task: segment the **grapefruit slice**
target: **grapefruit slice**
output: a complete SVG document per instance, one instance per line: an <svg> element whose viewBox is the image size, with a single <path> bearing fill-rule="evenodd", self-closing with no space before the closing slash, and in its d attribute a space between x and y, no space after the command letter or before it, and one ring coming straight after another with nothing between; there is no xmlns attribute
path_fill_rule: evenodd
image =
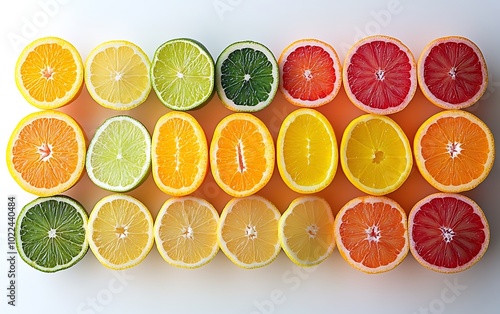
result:
<svg viewBox="0 0 500 314"><path fill-rule="evenodd" d="M340 89L342 80L341 73L341 66L339 58L334 48L325 42L315 39L302 39L294 42L284 49L278 61L280 73L280 84L279 89L287 100L292 104L303 107L318 107L326 104L332 101L338 93Z"/></svg>
<svg viewBox="0 0 500 314"><path fill-rule="evenodd" d="M470 40L466 38L458 36L449 36L435 39L426 46L420 56L417 69L418 75L418 83L423 93L429 101L438 106L445 109L460 109L468 107L477 102L486 90L488 79L486 62L478 46Z"/></svg>
<svg viewBox="0 0 500 314"><path fill-rule="evenodd" d="M410 49L397 39L389 36L376 35L366 37L354 44L348 52L345 59L343 69L343 77L344 87L349 98L354 105L366 112L386 115L398 112L404 109L412 99L417 89L417 83L416 62Z"/></svg>
<svg viewBox="0 0 500 314"><path fill-rule="evenodd" d="M445 193L435 193L424 198L413 207L409 215L409 230L410 252L421 265L434 271L445 273L454 273L466 270L479 261L486 252L489 242L490 236L488 222L481 208L471 199L461 194Z"/></svg>

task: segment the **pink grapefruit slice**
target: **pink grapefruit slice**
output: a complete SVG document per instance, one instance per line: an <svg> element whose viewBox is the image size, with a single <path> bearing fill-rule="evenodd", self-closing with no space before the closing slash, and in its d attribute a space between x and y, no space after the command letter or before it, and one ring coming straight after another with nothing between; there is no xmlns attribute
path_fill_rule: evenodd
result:
<svg viewBox="0 0 500 314"><path fill-rule="evenodd" d="M454 273L466 270L478 262L486 252L490 237L488 222L481 208L471 199L461 194L447 193L435 193L424 198L415 205L410 212L408 226L409 230L410 250L417 261L426 268L443 273Z"/></svg>
<svg viewBox="0 0 500 314"><path fill-rule="evenodd" d="M342 80L340 60L334 48L325 42L315 39L302 39L294 42L284 49L278 61L280 73L280 84L279 89L287 100L294 105L302 107L318 107L326 104L332 101L338 93L340 89Z"/></svg>
<svg viewBox="0 0 500 314"><path fill-rule="evenodd" d="M426 46L420 56L417 69L419 86L428 100L439 107L446 109L460 109L468 107L477 102L486 90L488 79L486 62L478 46L470 40L466 38L458 36L449 36L435 39Z"/></svg>
<svg viewBox="0 0 500 314"><path fill-rule="evenodd" d="M374 35L363 38L353 45L346 55L343 68L343 82L348 97L355 106L366 112L385 115L395 113L404 109L412 99L417 89L417 82L416 63L413 55L409 48L396 38L380 35Z"/></svg>

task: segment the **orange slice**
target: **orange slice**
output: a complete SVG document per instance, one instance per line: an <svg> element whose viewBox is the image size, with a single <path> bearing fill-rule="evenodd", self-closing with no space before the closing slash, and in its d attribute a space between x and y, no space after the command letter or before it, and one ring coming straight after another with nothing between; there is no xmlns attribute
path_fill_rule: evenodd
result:
<svg viewBox="0 0 500 314"><path fill-rule="evenodd" d="M481 208L471 199L463 195L451 193L435 193L424 198L413 207L409 215L409 229L410 251L417 261L425 267L434 271L444 273L456 273L466 270L478 262L486 252L490 238L489 224Z"/></svg>
<svg viewBox="0 0 500 314"><path fill-rule="evenodd" d="M493 135L487 125L475 115L462 110L447 110L438 113L427 119L417 130L414 140L414 153L417 167L424 178L433 186L442 192L461 192L473 189L487 177L494 163L495 151Z"/></svg>
<svg viewBox="0 0 500 314"><path fill-rule="evenodd" d="M273 174L275 158L275 151L273 139L265 124L260 119L249 113L234 113L227 116L219 122L215 129L210 148L210 160L212 173L217 184L228 194L235 197L242 197L251 195L257 192L267 184Z"/></svg>
<svg viewBox="0 0 500 314"><path fill-rule="evenodd" d="M315 39L302 39L294 42L284 49L278 61L280 73L280 90L286 99L291 103L298 106L307 107L318 107L326 104L332 101L338 93L342 84L341 67L339 58L334 48L325 42Z"/></svg>
<svg viewBox="0 0 500 314"><path fill-rule="evenodd" d="M169 195L178 196L186 195L195 191L204 181L208 168L208 146L205 134L202 128L196 119L191 115L185 112L173 111L164 115L157 121L152 138L152 170L153 178L158 188Z"/></svg>
<svg viewBox="0 0 500 314"><path fill-rule="evenodd" d="M380 35L376 35L363 38L353 45L346 55L343 68L343 77L344 87L348 97L354 105L366 112L386 115L395 113L404 109L413 98L417 88L417 82L416 63L413 55L409 48L396 38Z"/></svg>
<svg viewBox="0 0 500 314"><path fill-rule="evenodd" d="M278 224L280 217L280 213L276 207L266 199L256 195L240 198L234 198L229 201L224 208L221 214L217 230L217 237L220 248L223 252L233 263L242 268L249 269L266 266L275 260L281 249L278 234Z"/></svg>
<svg viewBox="0 0 500 314"><path fill-rule="evenodd" d="M12 133L7 146L7 165L11 175L20 186L28 192L40 196L52 196L66 191L76 183L83 173L86 154L86 143L84 133L76 121L67 114L53 110L47 110L29 114L20 121Z"/></svg>
<svg viewBox="0 0 500 314"><path fill-rule="evenodd" d="M290 113L283 122L280 128L276 145L278 170L283 180L291 190L301 193L313 193L318 192L324 189L332 182L335 175L338 163L338 150L337 143L334 131L330 123L326 117L314 109L306 108L301 108Z"/></svg>
<svg viewBox="0 0 500 314"><path fill-rule="evenodd" d="M379 273L392 270L402 262L408 253L409 245L406 214L399 204L393 200L384 196L361 196L350 201L342 207L335 218L334 227L336 243L342 257L353 267L367 273Z"/></svg>
<svg viewBox="0 0 500 314"><path fill-rule="evenodd" d="M460 109L468 107L476 103L485 92L488 84L488 76L486 62L478 46L467 38L456 36L448 36L435 39L428 44L421 53L418 63L418 83L423 93L429 101L438 106L445 109Z"/></svg>
<svg viewBox="0 0 500 314"><path fill-rule="evenodd" d="M25 47L20 54L17 61L15 69L15 78L18 89L26 100L35 107L42 109L53 109L61 107L69 103L76 98L83 84L83 66L81 56L75 47L70 43L63 39L55 37L44 37L35 40Z"/></svg>

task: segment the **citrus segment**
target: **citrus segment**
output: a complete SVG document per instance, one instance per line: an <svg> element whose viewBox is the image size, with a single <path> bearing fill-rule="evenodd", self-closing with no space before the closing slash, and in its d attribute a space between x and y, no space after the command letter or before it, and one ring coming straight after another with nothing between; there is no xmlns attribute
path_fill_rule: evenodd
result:
<svg viewBox="0 0 500 314"><path fill-rule="evenodd" d="M187 113L173 111L164 115L157 121L152 138L152 170L153 178L160 190L170 195L179 196L190 194L196 190L203 182L208 170L208 146L204 131L200 125L194 117Z"/></svg>
<svg viewBox="0 0 500 314"><path fill-rule="evenodd" d="M219 250L216 234L219 216L214 207L207 201L199 198L186 196L188 197L171 198L166 201L161 208L157 216L154 227L154 233L156 245L159 252L165 261L174 266L188 268L198 268L210 262L216 255Z"/></svg>
<svg viewBox="0 0 500 314"><path fill-rule="evenodd" d="M85 234L88 219L85 209L75 199L65 196L39 197L24 206L17 219L15 231L16 246L20 256L27 264L42 272L56 272L74 266L84 257L88 250L88 243Z"/></svg>
<svg viewBox="0 0 500 314"><path fill-rule="evenodd" d="M468 107L476 103L485 92L487 87L488 79L487 68L485 60L478 46L469 39L459 36L438 37L432 41L425 47L420 56L418 63L418 83L423 93L429 101L438 106L445 109L460 109Z"/></svg>
<svg viewBox="0 0 500 314"><path fill-rule="evenodd" d="M275 158L275 151L273 139L269 131L264 123L256 117L248 113L234 113L227 116L219 122L215 129L210 148L210 161L212 173L217 184L228 194L235 197L241 197L248 196L257 192L267 184L273 174Z"/></svg>
<svg viewBox="0 0 500 314"><path fill-rule="evenodd" d="M86 150L86 141L82 130L76 121L67 114L53 110L47 110L29 114L18 123L10 137L7 147L7 165L10 173L17 183L28 192L40 196L50 196L62 193L72 187L80 178L84 169Z"/></svg>
<svg viewBox="0 0 500 314"><path fill-rule="evenodd" d="M268 106L272 101L278 89L279 83L279 70L277 62L273 54L267 47L260 43L251 41L241 41L232 44L225 48L219 56L216 62L216 90L219 97L223 104L228 108L234 111L241 112L254 112L262 109Z"/></svg>
<svg viewBox="0 0 500 314"><path fill-rule="evenodd" d="M301 193L312 193L320 191L327 187L333 180L335 175L338 163L338 149L335 134L331 125L327 118L316 110L307 108L303 108L294 111L285 118L280 128L276 145L278 169L283 180L291 190Z"/></svg>
<svg viewBox="0 0 500 314"><path fill-rule="evenodd" d="M341 166L349 181L360 190L366 193L374 195L382 195L390 193L398 189L406 180L411 172L413 161L410 145L405 133L395 121L386 116L371 114L366 114L352 120L344 131L340 147Z"/></svg>
<svg viewBox="0 0 500 314"><path fill-rule="evenodd" d="M352 103L365 112L385 115L398 112L404 109L412 99L417 89L417 76L415 59L410 49L397 39L389 36L376 35L363 38L353 45L348 52L345 59L343 69L343 77L344 87L348 96Z"/></svg>
<svg viewBox="0 0 500 314"><path fill-rule="evenodd" d="M107 108L118 110L128 110L137 107L145 101L149 94L151 89L151 85L149 73L150 69L150 60L143 50L135 44L128 41L118 40L113 40L102 43L93 49L87 57L85 64L85 81L87 89L94 100L101 105Z"/></svg>
<svg viewBox="0 0 500 314"><path fill-rule="evenodd" d="M353 267L367 273L379 273L392 270L404 260L409 250L409 245L407 229L407 217L405 212L397 202L384 196L360 196L350 201L343 206L335 218L334 227L336 243L341 256Z"/></svg>
<svg viewBox="0 0 500 314"><path fill-rule="evenodd" d="M32 105L41 109L53 109L61 107L69 103L76 98L83 84L83 66L81 56L75 47L70 43L62 38L54 37L42 37L33 41L23 49L18 58L15 69L15 78L17 87L25 99Z"/></svg>
<svg viewBox="0 0 500 314"><path fill-rule="evenodd" d="M124 115L119 115L107 119L102 125L98 127L90 143L87 154L86 167L87 173L90 179L98 186L109 191L120 192L124 192L132 190L142 183L146 177L149 171L151 163L151 138L148 131L144 125L134 118Z"/></svg>
<svg viewBox="0 0 500 314"><path fill-rule="evenodd" d="M473 189L487 178L494 162L495 152L493 135L485 123L473 114L462 110L447 110L438 113L427 119L418 129L414 140L414 153L417 166L422 175L429 183L440 191L456 193Z"/></svg>
<svg viewBox="0 0 500 314"><path fill-rule="evenodd" d="M280 72L280 90L286 99L291 103L298 106L307 107L319 107L332 101L340 90L342 78L340 60L334 48L325 42L315 39L302 39L294 42L283 50L278 61Z"/></svg>
<svg viewBox="0 0 500 314"><path fill-rule="evenodd" d="M486 252L490 237L488 222L481 208L471 199L463 195L451 193L435 193L424 198L413 207L409 215L409 229L410 249L412 254L421 265L432 270L443 273L454 273L466 270L478 262Z"/></svg>
<svg viewBox="0 0 500 314"><path fill-rule="evenodd" d="M278 256L280 249L280 245L278 237L278 222L280 217L280 213L274 205L266 199L259 196L254 195L248 197L231 199L224 208L221 214L217 230L217 237L220 248L227 257L235 264L240 267L248 269L266 266L272 262Z"/></svg>
<svg viewBox="0 0 500 314"><path fill-rule="evenodd" d="M305 267L318 265L331 255L335 247L334 230L334 217L330 206L326 200L320 197L314 196L301 196L292 201L279 220L278 231L281 247L286 254L296 265Z"/></svg>
<svg viewBox="0 0 500 314"><path fill-rule="evenodd" d="M89 217L88 228L86 233L89 244L91 250L102 265L111 269L121 270L135 266L144 260L152 248L154 239L153 230L153 219L149 211L144 204L131 196L123 194L113 194L105 197L98 201L94 207Z"/></svg>
<svg viewBox="0 0 500 314"><path fill-rule="evenodd" d="M214 62L208 50L200 43L192 39L184 38L180 38L170 40L164 43L157 48L154 54L150 71L152 87L161 102L167 107L173 110L179 110L183 111L196 108L206 103L213 94L214 88Z"/></svg>

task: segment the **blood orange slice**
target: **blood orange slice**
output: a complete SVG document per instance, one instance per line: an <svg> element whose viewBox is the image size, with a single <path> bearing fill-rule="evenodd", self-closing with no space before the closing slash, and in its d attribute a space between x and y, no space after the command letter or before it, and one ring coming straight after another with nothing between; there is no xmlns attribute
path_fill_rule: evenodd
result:
<svg viewBox="0 0 500 314"><path fill-rule="evenodd" d="M397 39L389 36L376 35L366 37L354 44L348 52L344 61L343 74L344 87L351 102L359 108L369 113L390 114L402 111L409 103L417 90L417 83L416 62L410 49Z"/></svg>
<svg viewBox="0 0 500 314"><path fill-rule="evenodd" d="M460 109L468 107L476 103L486 90L488 79L486 62L478 46L470 40L466 38L458 36L449 36L435 39L426 46L421 54L418 63L418 83L423 93L431 102L440 107L446 109Z"/></svg>
<svg viewBox="0 0 500 314"><path fill-rule="evenodd" d="M468 269L480 260L487 250L490 236L488 223L482 210L473 200L463 195L450 193L435 193L424 198L413 207L409 215L409 236L411 253L420 264L434 271L445 273L455 273Z"/></svg>
<svg viewBox="0 0 500 314"><path fill-rule="evenodd" d="M294 42L284 49L278 61L280 73L280 90L286 99L292 104L303 107L319 107L332 101L338 93L340 89L342 79L341 74L341 66L339 58L334 48L325 42L315 39L302 39Z"/></svg>

